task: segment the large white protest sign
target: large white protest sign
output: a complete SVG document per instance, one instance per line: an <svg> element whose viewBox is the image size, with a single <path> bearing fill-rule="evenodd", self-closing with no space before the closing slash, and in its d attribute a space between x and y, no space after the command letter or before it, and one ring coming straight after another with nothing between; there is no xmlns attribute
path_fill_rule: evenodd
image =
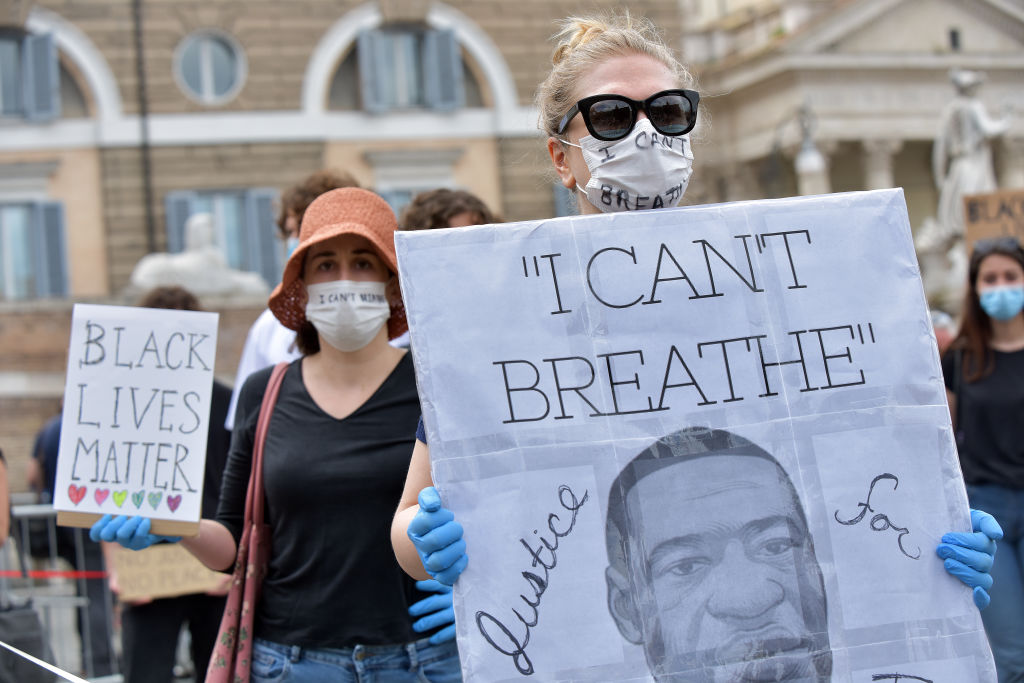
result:
<svg viewBox="0 0 1024 683"><path fill-rule="evenodd" d="M457 634L467 681L768 681L995 681L994 667L971 591L947 574L933 552L943 532L971 528L939 368L901 190L894 190L397 234L396 241L434 479L465 531L470 563L456 587Z"/></svg>
<svg viewBox="0 0 1024 683"><path fill-rule="evenodd" d="M78 304L73 311L54 503L61 525L88 526L101 514L141 515L152 519L153 532L179 535L196 533L200 516L218 317L216 313Z"/></svg>

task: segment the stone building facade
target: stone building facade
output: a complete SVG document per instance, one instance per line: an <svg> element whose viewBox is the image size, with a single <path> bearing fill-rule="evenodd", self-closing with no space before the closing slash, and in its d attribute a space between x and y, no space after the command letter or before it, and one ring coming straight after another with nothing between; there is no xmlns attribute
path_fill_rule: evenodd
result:
<svg viewBox="0 0 1024 683"><path fill-rule="evenodd" d="M55 408L60 394L66 324L73 300L129 302L128 277L138 259L150 251L180 250L183 221L193 210L215 213L221 245L233 267L264 273L269 285L282 261L282 247L273 236L273 200L280 191L321 167L345 169L399 207L416 191L442 186L461 187L478 194L507 221L544 218L571 210L553 180L533 104L534 89L548 71L555 21L571 13L623 9L652 19L695 70L702 94L702 120L693 135L697 170L686 200L695 203L791 195L807 189L793 164L801 142L800 107L804 104L806 130L825 160L823 186L834 191L903 186L915 227L934 212L936 196L928 155L943 104L953 91L946 73L955 66L985 71L984 98L992 112L1008 106L1019 114L996 152L1002 186L1024 186L1024 4L1019 0L644 0L624 2L543 0L288 0L0 0L0 444L20 469L36 429ZM262 307L259 301L206 302L223 314L218 375L230 380L245 329Z"/></svg>

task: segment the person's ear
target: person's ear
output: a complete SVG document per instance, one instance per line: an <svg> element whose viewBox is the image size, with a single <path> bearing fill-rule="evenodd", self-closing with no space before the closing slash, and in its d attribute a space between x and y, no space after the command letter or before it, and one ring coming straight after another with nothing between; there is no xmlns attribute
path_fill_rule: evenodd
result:
<svg viewBox="0 0 1024 683"><path fill-rule="evenodd" d="M549 137L547 143L549 153L553 165L562 185L571 191L575 191L577 183L572 171L569 167L566 150L566 146L559 140L553 137Z"/></svg>
<svg viewBox="0 0 1024 683"><path fill-rule="evenodd" d="M608 567L605 572L608 591L607 596L609 611L615 622L620 633L627 641L638 645L643 643L643 626L640 612L633 594L631 583L628 578L624 576L616 568Z"/></svg>

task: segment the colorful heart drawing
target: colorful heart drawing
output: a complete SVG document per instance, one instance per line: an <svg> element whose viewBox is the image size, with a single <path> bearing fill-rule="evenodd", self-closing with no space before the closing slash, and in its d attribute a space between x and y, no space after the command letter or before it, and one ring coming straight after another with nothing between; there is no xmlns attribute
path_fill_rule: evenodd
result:
<svg viewBox="0 0 1024 683"><path fill-rule="evenodd" d="M162 492L150 492L148 495L148 500L154 510L157 508L163 496Z"/></svg>
<svg viewBox="0 0 1024 683"><path fill-rule="evenodd" d="M97 504L102 505L110 493L109 489L104 488L102 489L96 489L94 492L94 497Z"/></svg>
<svg viewBox="0 0 1024 683"><path fill-rule="evenodd" d="M143 504L145 497L145 491L139 491L132 493L131 498L134 505L138 508Z"/></svg>
<svg viewBox="0 0 1024 683"><path fill-rule="evenodd" d="M73 504L78 505L86 495L87 487L83 486L77 487L73 484L71 484L68 489L68 494Z"/></svg>
<svg viewBox="0 0 1024 683"><path fill-rule="evenodd" d="M179 508L182 498L181 494L173 496L168 496L166 500L168 506L173 513Z"/></svg>
<svg viewBox="0 0 1024 683"><path fill-rule="evenodd" d="M117 507L121 507L125 501L127 497L129 492L125 490L113 492L112 497L113 501Z"/></svg>

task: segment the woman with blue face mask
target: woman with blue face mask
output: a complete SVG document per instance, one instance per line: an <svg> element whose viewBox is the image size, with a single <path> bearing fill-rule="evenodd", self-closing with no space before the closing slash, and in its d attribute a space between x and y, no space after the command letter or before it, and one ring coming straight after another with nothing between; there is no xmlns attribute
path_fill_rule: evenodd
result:
<svg viewBox="0 0 1024 683"><path fill-rule="evenodd" d="M1024 567L1024 373L1024 252L1017 238L1006 237L976 242L969 262L969 278L959 331L943 359L943 369L958 445L961 467L972 507L981 507L995 516L1005 532L991 570L996 586L991 607L982 614L995 659L1000 683L1024 680Z"/></svg>

